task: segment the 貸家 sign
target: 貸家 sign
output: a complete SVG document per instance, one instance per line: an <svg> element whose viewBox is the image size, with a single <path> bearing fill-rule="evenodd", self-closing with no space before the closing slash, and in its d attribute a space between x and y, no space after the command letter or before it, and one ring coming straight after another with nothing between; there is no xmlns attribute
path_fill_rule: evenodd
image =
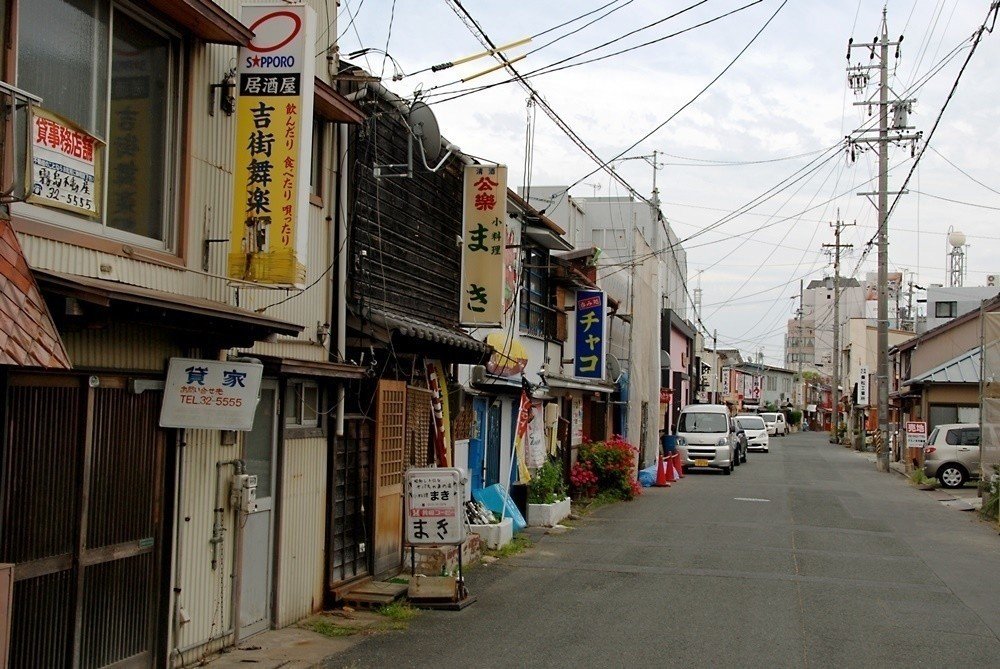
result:
<svg viewBox="0 0 1000 669"><path fill-rule="evenodd" d="M507 167L502 165L469 165L464 168L463 225L463 242L461 276L462 289L460 315L461 325L469 327L499 327L503 324L504 308L504 269L507 210Z"/></svg>
<svg viewBox="0 0 1000 669"><path fill-rule="evenodd" d="M102 169L103 143L73 123L53 113L35 107L31 109L30 149L26 171L26 202L64 209L96 218L101 214L100 205L103 196Z"/></svg>
<svg viewBox="0 0 1000 669"><path fill-rule="evenodd" d="M906 444L907 448L917 448L922 449L926 445L927 437L927 423L923 421L906 421Z"/></svg>
<svg viewBox="0 0 1000 669"><path fill-rule="evenodd" d="M160 427L250 431L252 428L264 366L255 363L231 362L183 358L171 358L169 363L159 423Z"/></svg>
<svg viewBox="0 0 1000 669"><path fill-rule="evenodd" d="M303 5L243 5L240 20L255 33L249 46L240 48L238 56L238 94L234 172L234 200L228 271L231 278L270 284L303 285L306 274L308 201L312 143L314 80L315 16L311 8Z"/></svg>
<svg viewBox="0 0 1000 669"><path fill-rule="evenodd" d="M405 472L404 509L405 540L412 545L460 545L466 538L465 526L463 478L461 470L456 468L411 468Z"/></svg>
<svg viewBox="0 0 1000 669"><path fill-rule="evenodd" d="M574 377L586 379L603 379L605 374L605 344L607 336L606 295L602 290L580 290L576 292L575 325L575 344Z"/></svg>

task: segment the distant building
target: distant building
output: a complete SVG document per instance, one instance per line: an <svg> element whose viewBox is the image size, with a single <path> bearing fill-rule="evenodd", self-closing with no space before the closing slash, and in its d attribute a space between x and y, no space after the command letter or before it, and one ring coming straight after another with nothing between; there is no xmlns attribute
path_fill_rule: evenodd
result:
<svg viewBox="0 0 1000 669"><path fill-rule="evenodd" d="M926 321L920 332L931 330L955 318L980 308L983 301L989 300L1000 294L1000 288L994 286L976 287L972 286L950 287L934 284L927 287Z"/></svg>
<svg viewBox="0 0 1000 669"><path fill-rule="evenodd" d="M785 363L788 368L797 369L800 362L804 371L822 371L828 375L832 370L833 342L834 280L832 276L810 282L805 288L802 301L803 314L801 319L788 320L785 347ZM839 319L842 324L852 318L865 318L866 290L856 278L840 277Z"/></svg>

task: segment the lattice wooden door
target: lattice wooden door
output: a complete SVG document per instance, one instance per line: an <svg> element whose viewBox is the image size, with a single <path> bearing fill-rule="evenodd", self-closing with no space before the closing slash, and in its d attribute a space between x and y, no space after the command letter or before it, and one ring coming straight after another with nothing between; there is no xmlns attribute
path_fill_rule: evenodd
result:
<svg viewBox="0 0 1000 669"><path fill-rule="evenodd" d="M378 382L377 392L375 462L375 523L374 572L376 578L398 571L402 561L402 502L406 422L406 384L402 381L383 381Z"/></svg>

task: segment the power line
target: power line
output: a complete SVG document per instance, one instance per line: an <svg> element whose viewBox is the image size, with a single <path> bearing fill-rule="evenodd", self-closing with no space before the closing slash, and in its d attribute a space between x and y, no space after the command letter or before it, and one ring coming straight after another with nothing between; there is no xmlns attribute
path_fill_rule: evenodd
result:
<svg viewBox="0 0 1000 669"><path fill-rule="evenodd" d="M939 150L932 146L930 149L946 162L965 176L977 184L996 194L1000 195L1000 190L995 189L974 177L943 155Z"/></svg>

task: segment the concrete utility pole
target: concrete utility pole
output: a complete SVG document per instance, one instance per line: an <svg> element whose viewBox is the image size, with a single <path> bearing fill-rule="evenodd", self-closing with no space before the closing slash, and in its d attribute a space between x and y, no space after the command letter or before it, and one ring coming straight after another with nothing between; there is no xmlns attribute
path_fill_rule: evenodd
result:
<svg viewBox="0 0 1000 669"><path fill-rule="evenodd" d="M879 118L877 135L868 128L859 129L846 138L849 154L854 160L856 149L874 148L878 153L878 191L858 193L867 197L877 196L878 224L877 242L878 254L877 400L880 442L877 453L877 470L889 472L889 422L888 307L888 180L888 151L890 143L911 142L911 152L915 152L915 145L922 133L909 134L908 115L915 100L895 98L893 102L889 102L888 66L889 46L896 46L895 57L899 59L901 39L891 42L888 37L886 11L884 7L880 35L869 44L855 44L849 39L847 57L849 64L847 69L849 85L859 94L867 89L871 70L879 69L878 101L870 99L853 103L857 106L877 107ZM868 52L871 65L850 65L852 49L862 49ZM891 133L889 123L890 103L893 113Z"/></svg>
<svg viewBox="0 0 1000 669"><path fill-rule="evenodd" d="M847 224L841 221L838 209L838 217L836 222L829 224L835 229L835 244L823 244L823 248L832 248L834 257L834 284L833 325L833 354L832 358L833 370L833 416L832 427L834 435L835 443L839 443L840 390L840 361L841 357L840 344L840 325L839 310L840 288L840 253L842 248L853 248L853 244L841 244L840 240L842 230L857 223Z"/></svg>
<svg viewBox="0 0 1000 669"><path fill-rule="evenodd" d="M798 389L801 394L799 399L801 405L800 409L803 415L803 420L805 420L806 397L805 386L803 380L803 353L801 349L803 348L803 329L804 307L804 281L800 279L799 304L798 315L798 326L797 330L799 354L798 355L798 373L797 377Z"/></svg>
<svg viewBox="0 0 1000 669"><path fill-rule="evenodd" d="M715 368L713 371L713 403L719 403L719 382L721 374L721 370L720 357L718 351L717 329L713 329L713 348L715 355Z"/></svg>

